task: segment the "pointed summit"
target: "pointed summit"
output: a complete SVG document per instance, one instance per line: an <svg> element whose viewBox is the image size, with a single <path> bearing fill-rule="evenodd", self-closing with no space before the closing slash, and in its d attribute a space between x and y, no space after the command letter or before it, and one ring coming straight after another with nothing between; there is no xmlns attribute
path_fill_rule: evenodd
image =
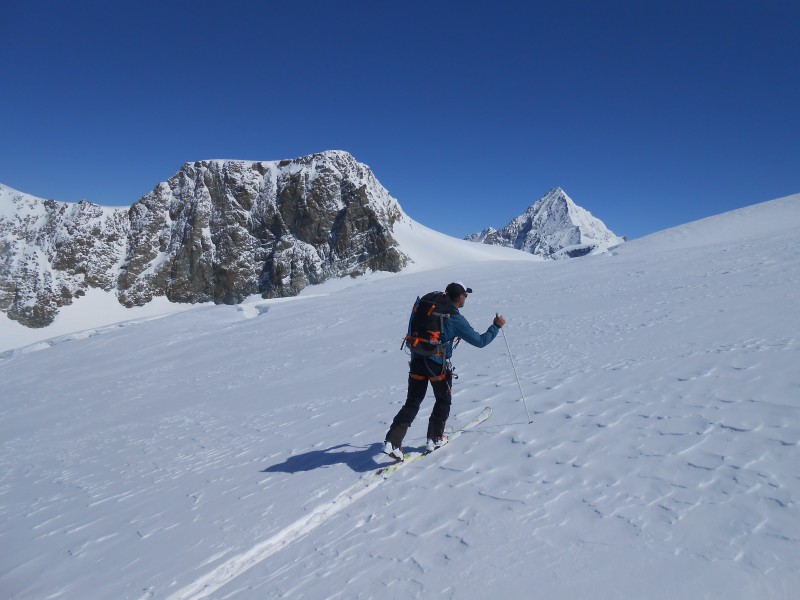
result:
<svg viewBox="0 0 800 600"><path fill-rule="evenodd" d="M513 220L505 227L497 231L491 227L465 238L470 241L515 248L548 259L571 258L604 251L624 241L608 229L603 222L575 203L562 188L556 186L531 206L521 215Z"/></svg>

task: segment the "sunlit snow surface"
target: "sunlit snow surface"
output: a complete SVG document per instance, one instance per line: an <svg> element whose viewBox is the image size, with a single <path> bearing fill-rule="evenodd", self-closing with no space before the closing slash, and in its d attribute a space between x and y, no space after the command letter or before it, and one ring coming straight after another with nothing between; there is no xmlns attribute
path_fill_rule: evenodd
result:
<svg viewBox="0 0 800 600"><path fill-rule="evenodd" d="M297 299L201 307L183 313L64 336L31 352L10 344L0 360L0 589L6 598L533 598L585 599L660 598L791 599L800 587L800 244L800 195L687 225L626 244L608 254L555 263L452 250L426 255L424 229L417 227L414 267L399 275L379 274L307 289ZM480 351L463 343L457 350L452 422L468 421L488 405L495 410L491 420L386 480L370 483L371 472L385 462L378 445L405 396L407 359L398 349L415 295L443 287L455 278L475 289L462 313L482 332L498 310L509 320L505 330L533 422L529 424L503 339ZM405 441L411 449L423 445L430 396Z"/></svg>

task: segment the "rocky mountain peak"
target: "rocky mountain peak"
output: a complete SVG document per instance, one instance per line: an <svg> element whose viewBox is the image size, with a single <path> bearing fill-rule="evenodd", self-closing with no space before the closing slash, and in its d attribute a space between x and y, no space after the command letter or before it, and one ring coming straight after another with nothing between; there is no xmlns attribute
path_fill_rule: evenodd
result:
<svg viewBox="0 0 800 600"><path fill-rule="evenodd" d="M404 215L398 203L377 180L371 170L345 151L330 151L294 159L278 161L208 160L185 163L177 173L127 209L102 207L86 202L75 204L43 200L4 187L0 189L0 310L26 326L42 327L51 323L60 309L92 286L115 292L125 306L141 305L160 295L176 302L238 303L251 294L275 297L295 295L306 286L337 277L358 275L370 270L399 271L409 261L392 236L392 225Z"/></svg>
<svg viewBox="0 0 800 600"><path fill-rule="evenodd" d="M572 258L603 251L624 241L608 229L602 221L575 203L562 188L556 187L548 192L521 215L498 231L490 227L464 238L474 242L512 247L548 259Z"/></svg>

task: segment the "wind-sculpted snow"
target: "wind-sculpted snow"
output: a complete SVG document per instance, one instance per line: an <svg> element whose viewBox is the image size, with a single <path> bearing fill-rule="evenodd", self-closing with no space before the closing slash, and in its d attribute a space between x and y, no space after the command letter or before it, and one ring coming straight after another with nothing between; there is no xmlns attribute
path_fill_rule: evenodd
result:
<svg viewBox="0 0 800 600"><path fill-rule="evenodd" d="M703 598L792 600L800 583L800 409L800 332L795 299L800 296L799 195L667 231L579 261L462 261L431 270L327 282L294 298L252 299L239 306L204 306L168 317L104 330L34 352L9 354L0 363L0 540L14 551L0 553L0 590L14 600L41 598L464 598L652 599ZM407 358L398 350L414 298L457 277L475 289L462 312L480 332L500 310L508 320L505 331L533 422L528 422L505 345L497 340L481 351L462 343L456 350L452 422L466 422L490 405L493 418L428 459L409 465L378 485L364 483L385 460L379 449L389 423L406 397ZM431 396L405 439L410 449L423 446Z"/></svg>

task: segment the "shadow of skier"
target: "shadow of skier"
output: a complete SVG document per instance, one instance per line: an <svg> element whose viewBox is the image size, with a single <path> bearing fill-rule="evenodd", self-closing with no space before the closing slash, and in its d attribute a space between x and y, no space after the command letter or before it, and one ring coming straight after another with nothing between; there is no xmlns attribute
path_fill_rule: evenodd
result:
<svg viewBox="0 0 800 600"><path fill-rule="evenodd" d="M340 464L344 464L356 473L364 473L386 465L376 462L375 457L380 455L383 444L377 443L366 447L356 447L350 444L342 444L322 450L316 450L289 457L285 462L268 467L260 472L265 473L295 473L308 471Z"/></svg>

